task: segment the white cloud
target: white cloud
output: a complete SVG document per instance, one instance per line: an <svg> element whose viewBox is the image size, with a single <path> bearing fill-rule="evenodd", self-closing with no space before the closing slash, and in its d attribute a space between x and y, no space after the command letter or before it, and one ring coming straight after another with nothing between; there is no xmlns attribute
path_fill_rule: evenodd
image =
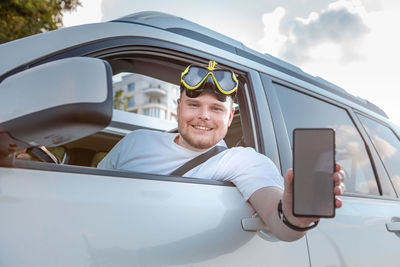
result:
<svg viewBox="0 0 400 267"><path fill-rule="evenodd" d="M396 124L400 125L400 113L397 102L399 98L400 84L400 72L398 66L400 59L400 53L398 53L398 47L400 47L400 39L395 32L395 28L399 23L399 19L400 3L390 4L386 3L383 9L376 9L362 15L363 20L370 30L363 38L363 43L355 44L355 49L358 49L364 57L346 64L340 61L338 55L331 55L337 53L331 48L321 49L319 55L313 53L312 60L300 65L304 70L312 74L324 77L329 80L342 87L353 94L369 100L383 109ZM324 51L327 56L323 57Z"/></svg>
<svg viewBox="0 0 400 267"><path fill-rule="evenodd" d="M364 38L369 31L369 27L365 23L366 12L360 1L339 0L330 4L326 9L309 13L308 17L298 17L292 18L285 16L287 12L283 7L278 7L270 13L263 14L264 36L259 42L259 50L284 59L296 64L301 64L315 59L315 50L322 51L321 47L329 47L340 54L334 53L335 56L343 62L348 62L362 59L364 56L360 47ZM287 32L282 32L282 24L289 25Z"/></svg>
<svg viewBox="0 0 400 267"><path fill-rule="evenodd" d="M314 21L317 21L319 17L319 14L316 12L312 12L310 13L308 18L296 17L295 19L300 22L306 25L309 24Z"/></svg>
<svg viewBox="0 0 400 267"><path fill-rule="evenodd" d="M287 42L288 38L280 33L279 28L280 23L287 11L282 7L276 7L271 13L267 13L263 15L262 20L264 27L264 34L262 39L257 44L266 52L272 55L278 55L280 50L283 45Z"/></svg>
<svg viewBox="0 0 400 267"><path fill-rule="evenodd" d="M396 124L400 125L400 111L397 104L400 90L400 72L398 66L400 59L400 54L397 49L400 45L400 38L396 31L396 27L400 22L400 2L387 0L378 5L371 6L371 2L364 8L363 2L352 0L340 0L330 4L326 9L309 12L305 17L295 17L295 11L291 18L287 9L286 16L275 16L278 21L273 25L275 29L265 30L263 42L258 43L264 45L259 50L289 61L297 65L310 74L322 77L342 87L353 95L360 96L372 102L382 108ZM268 49L264 40L281 40L269 45L274 49ZM273 18L276 11L264 15ZM264 28L268 27L263 19Z"/></svg>
<svg viewBox="0 0 400 267"><path fill-rule="evenodd" d="M291 26L289 32L289 36L291 36L282 48L280 52L280 56L296 64L300 64L308 61L313 58L313 49L323 44L333 44L339 48L340 52L339 57L342 62L347 62L361 59L363 57L358 48L362 43L364 36L368 33L369 29L364 22L361 15L363 9L358 6L356 2L353 6L352 2L340 0L329 5L328 9L317 12L312 12L308 18L297 18L291 22Z"/></svg>

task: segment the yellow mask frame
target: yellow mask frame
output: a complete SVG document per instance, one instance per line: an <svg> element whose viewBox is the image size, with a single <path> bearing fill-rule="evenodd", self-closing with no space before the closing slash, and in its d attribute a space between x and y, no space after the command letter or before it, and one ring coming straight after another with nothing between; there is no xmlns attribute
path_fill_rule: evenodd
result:
<svg viewBox="0 0 400 267"><path fill-rule="evenodd" d="M181 77L181 82L187 89L191 90L195 90L199 88L206 80L209 76L211 76L213 80L215 85L221 93L225 95L229 95L235 92L238 88L238 81L233 71L228 69L216 69L215 66L217 64L214 60L210 60L207 68L206 68L202 66L194 65L190 65L182 72ZM192 67L200 68L205 70L208 71L204 77L195 85L189 85L185 80L185 75L187 75ZM214 74L215 71L228 72L231 74L234 84L233 88L230 88L226 89L222 88L220 84L216 78Z"/></svg>

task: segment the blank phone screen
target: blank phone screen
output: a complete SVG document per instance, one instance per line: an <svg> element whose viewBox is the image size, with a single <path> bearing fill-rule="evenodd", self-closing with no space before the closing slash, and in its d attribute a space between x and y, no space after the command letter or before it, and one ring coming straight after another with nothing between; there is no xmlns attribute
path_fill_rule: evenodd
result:
<svg viewBox="0 0 400 267"><path fill-rule="evenodd" d="M295 216L322 217L335 217L335 206L334 208L335 199L333 191L334 184L333 177L335 166L335 133L333 129L295 129L293 132L293 169L294 173L293 184L293 213Z"/></svg>

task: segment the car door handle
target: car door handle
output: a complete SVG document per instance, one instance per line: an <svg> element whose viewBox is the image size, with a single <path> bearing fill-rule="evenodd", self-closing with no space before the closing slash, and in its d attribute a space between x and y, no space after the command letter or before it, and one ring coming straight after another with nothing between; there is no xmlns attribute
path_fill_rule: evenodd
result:
<svg viewBox="0 0 400 267"><path fill-rule="evenodd" d="M241 221L243 230L251 232L254 232L262 230L267 230L267 228L263 221L262 221L260 217L256 216L258 217L243 218Z"/></svg>
<svg viewBox="0 0 400 267"><path fill-rule="evenodd" d="M389 223L386 223L386 227L389 232L400 232L400 222L393 222Z"/></svg>
<svg viewBox="0 0 400 267"><path fill-rule="evenodd" d="M244 231L251 232L257 232L258 235L262 238L268 241L273 242L279 242L280 240L273 234L269 231L267 226L265 224L257 214L256 214L252 216L254 217L247 218L243 218L241 221L242 227Z"/></svg>

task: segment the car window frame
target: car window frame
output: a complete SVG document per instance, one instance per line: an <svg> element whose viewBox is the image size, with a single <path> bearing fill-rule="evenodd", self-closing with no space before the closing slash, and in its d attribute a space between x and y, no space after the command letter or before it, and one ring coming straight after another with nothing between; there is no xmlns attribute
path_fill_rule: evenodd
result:
<svg viewBox="0 0 400 267"><path fill-rule="evenodd" d="M247 130L246 136L252 140L247 140L255 149L261 153L265 153L263 150L263 139L260 132L260 121L256 107L253 104L258 102L255 101L256 87L252 85L252 76L254 76L254 71L247 67L238 63L221 58L210 52L206 53L187 46L175 44L166 41L147 38L145 37L112 37L114 38L101 39L62 50L36 59L10 71L1 78L4 78L29 68L35 67L45 63L65 58L74 57L91 57L100 58L106 54L125 50L148 51L164 54L180 55L191 61L207 60L211 58L215 60L222 65L228 66L243 77L247 85L245 91L242 96L241 110L241 114L245 114L251 120L245 120L241 119L243 136ZM113 176L126 176L125 172L114 170L104 170L91 167L85 167L69 165L59 166L53 166L37 162L33 162L28 164L22 163L15 165L22 168L28 168L46 170L54 169L54 171L69 172L75 172L100 175ZM174 181L196 183L196 182L216 185L234 186L229 182L224 182L207 179L196 179L181 177L174 177L166 175L150 174L143 174L146 180L150 176L157 180L167 180L171 179ZM129 176L137 177L133 171ZM173 178L179 178L177 181Z"/></svg>

